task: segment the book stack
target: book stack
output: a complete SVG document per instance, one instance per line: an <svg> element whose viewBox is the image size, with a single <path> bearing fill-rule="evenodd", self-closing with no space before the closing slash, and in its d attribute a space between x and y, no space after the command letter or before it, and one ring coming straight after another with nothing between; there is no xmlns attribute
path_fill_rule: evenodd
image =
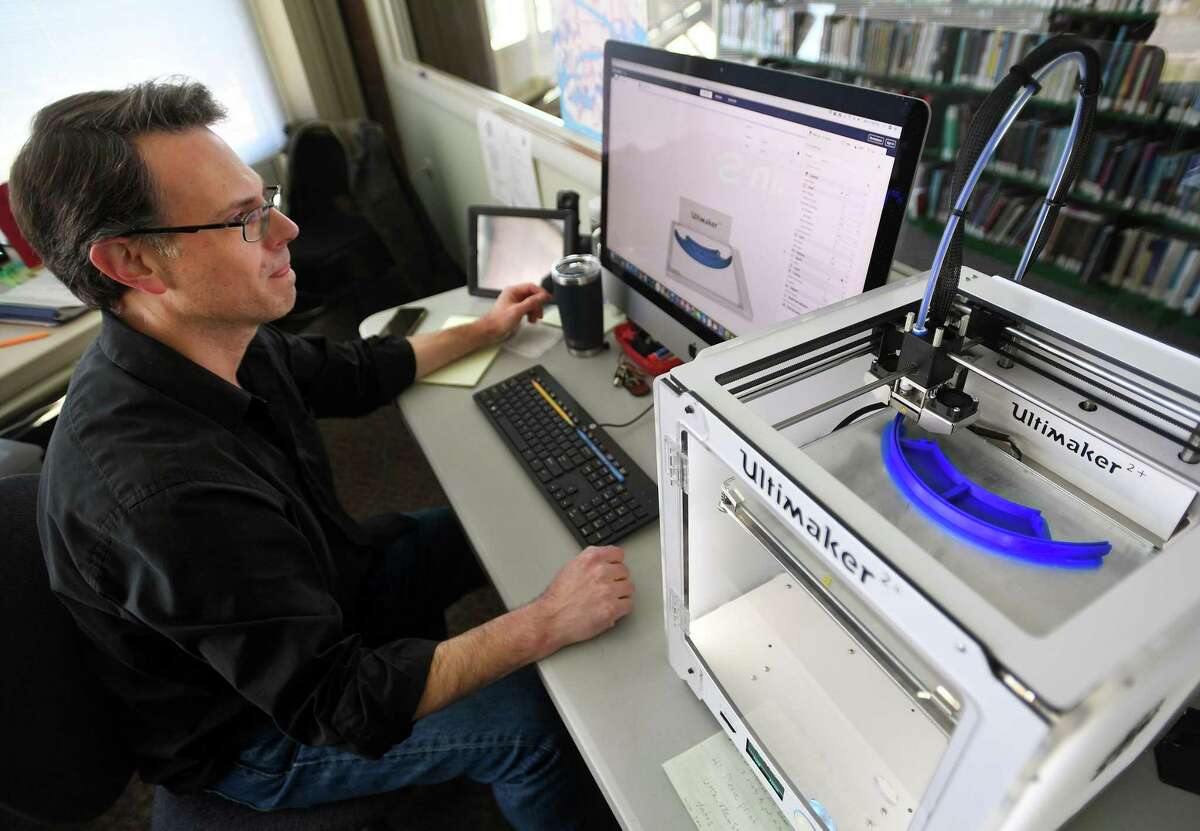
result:
<svg viewBox="0 0 1200 831"><path fill-rule="evenodd" d="M72 319L86 311L86 307L67 289L57 277L46 269L42 269L29 279L17 285L0 290L0 322L20 323L45 326L54 326Z"/></svg>

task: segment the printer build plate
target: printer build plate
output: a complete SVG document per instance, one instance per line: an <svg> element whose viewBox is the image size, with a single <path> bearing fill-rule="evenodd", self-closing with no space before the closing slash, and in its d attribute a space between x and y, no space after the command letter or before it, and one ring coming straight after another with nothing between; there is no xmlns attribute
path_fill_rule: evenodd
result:
<svg viewBox="0 0 1200 831"><path fill-rule="evenodd" d="M1041 510L1055 539L1080 541L1107 540L1113 547L1098 569L1067 569L1033 564L1009 558L972 545L929 519L923 511L910 503L890 478L881 457L881 433L895 415L889 409L807 444L803 449L812 458L1022 630L1037 637L1051 633L1154 556L1154 546L994 444L966 429L947 436L932 436L909 424L908 435L933 438L948 458L968 479L1007 499Z"/></svg>

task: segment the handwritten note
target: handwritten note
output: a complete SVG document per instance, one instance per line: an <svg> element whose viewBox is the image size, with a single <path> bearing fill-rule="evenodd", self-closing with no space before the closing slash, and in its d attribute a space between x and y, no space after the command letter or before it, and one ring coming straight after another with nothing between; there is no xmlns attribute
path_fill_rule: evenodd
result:
<svg viewBox="0 0 1200 831"><path fill-rule="evenodd" d="M792 831L772 795L768 794L725 734L719 732L663 764L663 768L698 829L702 831L749 831L754 828L770 831Z"/></svg>

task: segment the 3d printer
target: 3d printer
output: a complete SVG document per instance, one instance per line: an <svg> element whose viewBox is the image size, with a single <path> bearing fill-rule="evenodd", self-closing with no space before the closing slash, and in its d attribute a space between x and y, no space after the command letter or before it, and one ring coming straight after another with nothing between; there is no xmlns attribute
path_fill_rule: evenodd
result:
<svg viewBox="0 0 1200 831"><path fill-rule="evenodd" d="M1029 54L989 97L974 121L954 178L954 208L925 287L921 278L886 286L749 337L711 348L655 381L665 612L670 664L706 705L797 829L1052 829L1070 817L1142 750L1200 682L1200 360L1023 287L1020 279L1042 245L1090 135L1099 67L1095 51L1076 39L1054 38ZM1079 67L1080 91L1069 141L1021 262L1012 280L961 268L961 214L980 171L1042 76L1064 61Z"/></svg>

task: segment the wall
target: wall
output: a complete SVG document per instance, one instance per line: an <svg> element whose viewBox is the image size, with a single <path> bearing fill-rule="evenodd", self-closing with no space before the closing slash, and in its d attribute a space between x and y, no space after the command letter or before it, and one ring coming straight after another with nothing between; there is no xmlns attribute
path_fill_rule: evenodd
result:
<svg viewBox="0 0 1200 831"><path fill-rule="evenodd" d="M582 205L599 193L601 181L600 147L597 143L567 131L560 120L504 96L476 86L407 59L398 26L381 3L368 5L411 178L449 252L462 265L466 254L466 209L469 204L492 203L476 122L479 110L499 112L503 117L531 131L535 169L543 206L553 206L557 190L570 187L580 193Z"/></svg>

